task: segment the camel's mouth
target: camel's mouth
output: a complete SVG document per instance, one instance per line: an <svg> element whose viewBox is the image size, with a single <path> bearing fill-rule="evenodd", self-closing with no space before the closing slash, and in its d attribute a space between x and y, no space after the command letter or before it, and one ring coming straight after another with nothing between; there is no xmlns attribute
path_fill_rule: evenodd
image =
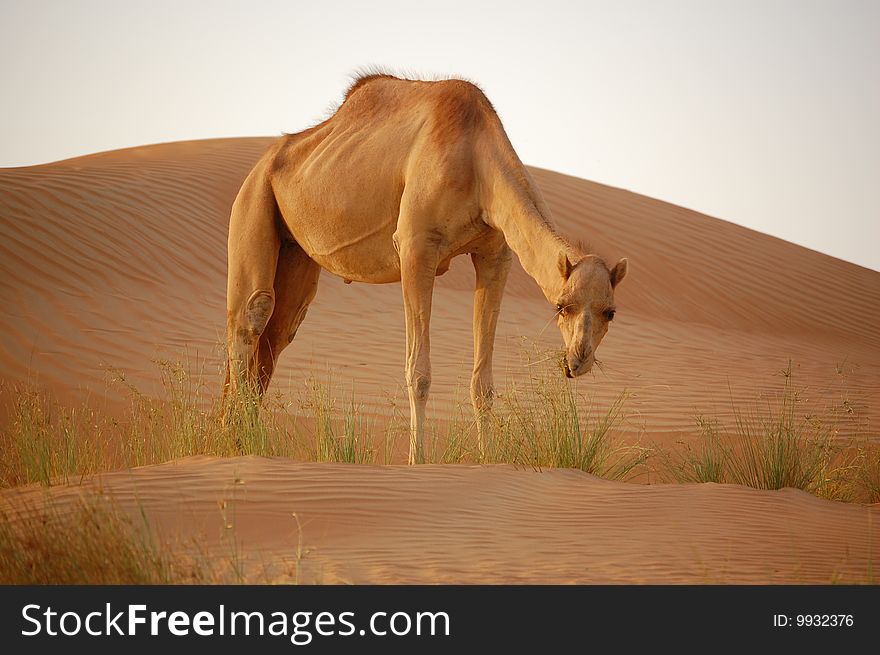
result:
<svg viewBox="0 0 880 655"><path fill-rule="evenodd" d="M563 358L562 362L562 366L565 377L570 378L574 378L574 376L568 364L567 359Z"/></svg>
<svg viewBox="0 0 880 655"><path fill-rule="evenodd" d="M573 370L569 364L567 357L563 356L560 362L561 368L566 378L572 379L583 375L589 372L593 369L594 364L599 364L598 360L592 358L585 363L581 363Z"/></svg>

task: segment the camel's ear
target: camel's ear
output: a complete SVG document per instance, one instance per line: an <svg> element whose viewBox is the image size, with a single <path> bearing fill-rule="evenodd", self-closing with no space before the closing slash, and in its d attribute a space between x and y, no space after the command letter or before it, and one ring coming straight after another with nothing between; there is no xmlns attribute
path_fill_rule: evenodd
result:
<svg viewBox="0 0 880 655"><path fill-rule="evenodd" d="M566 253L561 252L559 256L558 265L559 270L564 280L568 280L569 277L573 268L573 266Z"/></svg>
<svg viewBox="0 0 880 655"><path fill-rule="evenodd" d="M623 279L626 276L628 268L628 263L626 258L621 258L610 272L610 279L612 288L616 287Z"/></svg>

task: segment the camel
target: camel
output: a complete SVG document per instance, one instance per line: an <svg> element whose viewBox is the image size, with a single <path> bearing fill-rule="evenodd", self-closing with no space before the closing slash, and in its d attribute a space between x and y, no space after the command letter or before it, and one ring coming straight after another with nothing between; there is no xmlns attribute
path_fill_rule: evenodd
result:
<svg viewBox="0 0 880 655"><path fill-rule="evenodd" d="M381 73L356 78L333 116L302 133L284 135L261 157L245 180L234 203L229 224L227 310L228 360L225 395L248 390L260 395L266 390L281 352L292 342L316 294L321 268L348 281L376 284L401 282L406 324L405 378L410 407L410 464L423 462L426 406L431 385L430 324L434 278L446 272L453 257L469 253L476 273L473 318L474 360L470 388L481 454L484 450L493 396L492 360L497 320L513 251L554 308L566 349L563 366L566 377L577 377L591 370L597 349L615 313L614 290L628 272L626 258L609 267L600 257L570 243L555 231L547 204L513 148L491 103L477 85L461 80L416 81Z"/></svg>

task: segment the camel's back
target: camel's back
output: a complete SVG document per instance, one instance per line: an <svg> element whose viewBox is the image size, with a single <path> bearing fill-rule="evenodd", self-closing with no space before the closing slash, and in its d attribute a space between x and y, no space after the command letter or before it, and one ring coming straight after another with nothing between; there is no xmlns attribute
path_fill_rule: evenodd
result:
<svg viewBox="0 0 880 655"><path fill-rule="evenodd" d="M348 126L371 126L379 130L384 126L423 128L426 134L443 144L451 138L457 140L475 134L478 130L483 129L496 117L493 107L483 92L474 84L464 80L452 79L433 81L405 80L386 75L370 75L359 79L350 87L340 108L329 121Z"/></svg>
<svg viewBox="0 0 880 655"><path fill-rule="evenodd" d="M367 281L392 281L400 273L391 238L396 228L404 188L427 183L453 185L458 189L474 189L475 160L483 142L501 126L490 103L475 85L459 80L428 82L397 79L389 76L372 76L357 80L334 115L314 128L286 137L271 154L270 177L281 212L293 236L316 261L337 274ZM354 276L352 258L369 255L376 269Z"/></svg>
<svg viewBox="0 0 880 655"><path fill-rule="evenodd" d="M397 166L404 175L407 162L415 155L445 157L474 147L477 139L491 129L501 128L491 104L481 90L470 82L454 79L427 82L401 79L385 75L371 75L357 80L348 91L342 104L332 117L315 127L298 134L288 136L287 141L277 154L273 167L275 175L285 175L298 168L306 166L311 174L326 169L335 175L346 169L362 170L361 164L376 165L381 160L384 166Z"/></svg>

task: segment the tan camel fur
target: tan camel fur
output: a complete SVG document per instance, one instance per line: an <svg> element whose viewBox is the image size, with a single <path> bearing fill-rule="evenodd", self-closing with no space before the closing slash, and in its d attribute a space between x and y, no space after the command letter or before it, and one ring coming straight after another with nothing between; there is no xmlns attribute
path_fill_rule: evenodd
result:
<svg viewBox="0 0 880 655"><path fill-rule="evenodd" d="M453 257L469 253L476 272L473 321L474 353L471 393L482 451L493 392L492 359L496 326L512 251L555 309L567 351L564 361L566 375L574 377L591 370L599 344L614 314L614 289L627 273L625 258L609 269L600 257L582 252L554 232L547 205L513 148L490 102L477 86L461 80L412 81L381 74L358 78L333 116L311 129L281 138L263 156L245 180L232 208L228 246L228 365L226 393L240 392L243 386L260 394L267 388L279 355L294 337L316 292L321 268L349 281L368 283L402 282L406 329L406 381L410 404L410 464L424 460L425 409L431 383L429 328L434 278L447 270Z"/></svg>

